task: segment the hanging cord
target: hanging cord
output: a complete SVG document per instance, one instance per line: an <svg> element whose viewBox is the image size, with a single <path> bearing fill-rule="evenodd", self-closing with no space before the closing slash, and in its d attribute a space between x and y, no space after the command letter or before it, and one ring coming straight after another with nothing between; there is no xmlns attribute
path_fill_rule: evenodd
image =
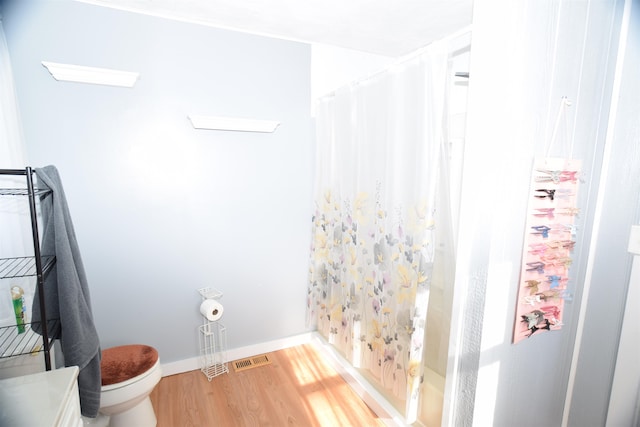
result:
<svg viewBox="0 0 640 427"><path fill-rule="evenodd" d="M561 119L564 117L565 133L565 144L570 144L564 149L568 148L568 152L570 157L572 157L573 149L573 141L569 142L569 130L566 109L572 105L571 101L569 101L567 97L563 96L561 100L553 130L553 131L546 150L545 151L545 157L549 157L550 151L555 141L556 137L559 127Z"/></svg>

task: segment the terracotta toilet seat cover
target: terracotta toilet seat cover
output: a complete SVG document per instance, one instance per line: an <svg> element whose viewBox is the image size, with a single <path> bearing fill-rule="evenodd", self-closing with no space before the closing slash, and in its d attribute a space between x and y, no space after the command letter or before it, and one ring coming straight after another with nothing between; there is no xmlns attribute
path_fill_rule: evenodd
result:
<svg viewBox="0 0 640 427"><path fill-rule="evenodd" d="M150 369L158 360L158 351L152 347L145 345L133 344L109 348L102 351L101 368L102 386L105 386L123 382L142 374Z"/></svg>

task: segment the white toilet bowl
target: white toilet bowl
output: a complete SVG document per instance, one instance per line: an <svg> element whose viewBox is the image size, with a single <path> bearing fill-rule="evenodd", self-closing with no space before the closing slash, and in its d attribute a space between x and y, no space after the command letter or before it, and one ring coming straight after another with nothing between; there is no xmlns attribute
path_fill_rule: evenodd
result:
<svg viewBox="0 0 640 427"><path fill-rule="evenodd" d="M104 350L102 362L103 380L101 395L100 413L110 416L109 427L155 427L157 422L154 410L149 395L161 378L161 369L157 351L151 347L140 345L130 345ZM110 375L104 375L110 369ZM118 371L114 377L114 369ZM108 364L112 368L106 368Z"/></svg>

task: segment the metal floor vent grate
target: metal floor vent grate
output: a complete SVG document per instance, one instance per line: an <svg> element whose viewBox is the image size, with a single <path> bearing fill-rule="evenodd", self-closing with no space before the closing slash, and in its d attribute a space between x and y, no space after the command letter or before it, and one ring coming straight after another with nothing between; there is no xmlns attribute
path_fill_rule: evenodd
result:
<svg viewBox="0 0 640 427"><path fill-rule="evenodd" d="M237 360L232 363L235 372L237 372L257 367L267 365L272 363L267 354L263 354L261 355L253 356L248 358Z"/></svg>

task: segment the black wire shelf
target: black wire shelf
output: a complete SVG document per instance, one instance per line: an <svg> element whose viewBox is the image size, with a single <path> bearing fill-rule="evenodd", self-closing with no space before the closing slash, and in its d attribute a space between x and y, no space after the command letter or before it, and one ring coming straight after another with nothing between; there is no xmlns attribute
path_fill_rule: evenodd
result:
<svg viewBox="0 0 640 427"><path fill-rule="evenodd" d="M37 275L36 260L32 255L27 257L4 258L0 259L0 279L26 277ZM55 264L55 256L42 256L41 261L43 276L47 274Z"/></svg>
<svg viewBox="0 0 640 427"><path fill-rule="evenodd" d="M0 195L5 196L28 196L29 194L28 189L18 188L9 189L7 188L2 188L0 191ZM34 189L34 195L37 196L48 194L52 191L48 189Z"/></svg>
<svg viewBox="0 0 640 427"><path fill-rule="evenodd" d="M42 337L38 331L42 331L42 322L32 322L22 325L24 332L20 333L18 325L6 326L0 327L0 359L16 356L30 354L34 355L44 351ZM60 321L57 319L47 321L47 328L50 341L49 348L54 338L59 337L60 329Z"/></svg>
<svg viewBox="0 0 640 427"><path fill-rule="evenodd" d="M60 337L61 331L60 319L48 320L44 298L44 285L45 277L52 269L56 261L55 256L44 256L40 250L40 240L38 232L38 195L42 199L45 195L52 194L51 189L39 189L34 181L35 175L33 168L27 167L23 169L0 169L0 176L24 176L26 181L26 188L16 188L15 185L22 187L21 184L8 184L11 188L0 188L0 196L27 196L28 202L33 244L33 256L29 256L0 259L0 279L36 276L36 292L40 299L40 311L43 321L28 323L24 325L7 325L0 327L0 358L29 354L43 353L46 371L51 370L51 345L54 339ZM12 182L18 178L8 179ZM3 178L2 182L8 181Z"/></svg>

